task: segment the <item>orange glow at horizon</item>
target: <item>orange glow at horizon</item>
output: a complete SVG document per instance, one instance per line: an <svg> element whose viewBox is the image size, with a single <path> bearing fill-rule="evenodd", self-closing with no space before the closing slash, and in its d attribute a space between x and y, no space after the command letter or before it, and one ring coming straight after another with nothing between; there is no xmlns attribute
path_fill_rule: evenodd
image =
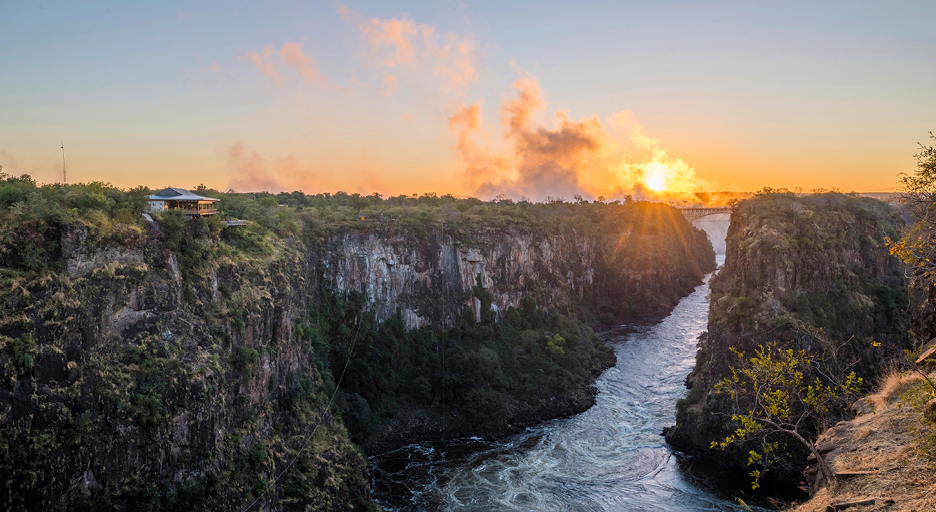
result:
<svg viewBox="0 0 936 512"><path fill-rule="evenodd" d="M649 164L646 173L643 178L644 184L649 188L655 192L661 192L667 189L668 181L668 175L671 171L663 164L654 161L653 163Z"/></svg>

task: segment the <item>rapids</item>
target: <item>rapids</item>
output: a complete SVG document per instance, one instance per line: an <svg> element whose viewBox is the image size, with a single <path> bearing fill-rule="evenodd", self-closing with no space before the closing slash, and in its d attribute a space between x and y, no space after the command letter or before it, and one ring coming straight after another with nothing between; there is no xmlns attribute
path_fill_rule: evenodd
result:
<svg viewBox="0 0 936 512"><path fill-rule="evenodd" d="M549 421L506 439L492 442L474 438L411 445L370 459L375 499L388 511L713 511L742 510L732 497L750 501L745 491L749 483L745 475L729 474L671 451L661 435L662 428L675 423L675 402L686 395L684 379L694 364L698 336L706 328L708 308L708 280L683 300L668 317L653 325L609 332L601 335L616 351L618 363L595 381L599 391L595 406L576 416Z"/></svg>

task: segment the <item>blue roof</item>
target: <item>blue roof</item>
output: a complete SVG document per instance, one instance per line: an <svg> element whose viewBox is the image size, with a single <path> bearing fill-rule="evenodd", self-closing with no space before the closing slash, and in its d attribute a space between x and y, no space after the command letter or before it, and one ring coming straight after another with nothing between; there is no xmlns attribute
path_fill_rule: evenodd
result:
<svg viewBox="0 0 936 512"><path fill-rule="evenodd" d="M199 200L208 201L219 201L218 199L200 196L185 189L170 187L148 197L151 200L176 200L195 201Z"/></svg>

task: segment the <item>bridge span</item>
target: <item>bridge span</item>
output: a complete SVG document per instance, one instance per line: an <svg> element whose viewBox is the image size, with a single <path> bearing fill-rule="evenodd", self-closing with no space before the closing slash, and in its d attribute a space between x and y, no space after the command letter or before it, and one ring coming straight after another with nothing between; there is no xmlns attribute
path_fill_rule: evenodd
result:
<svg viewBox="0 0 936 512"><path fill-rule="evenodd" d="M726 206L723 207L677 207L686 219L692 222L698 219L709 215L720 214L731 214L731 208Z"/></svg>

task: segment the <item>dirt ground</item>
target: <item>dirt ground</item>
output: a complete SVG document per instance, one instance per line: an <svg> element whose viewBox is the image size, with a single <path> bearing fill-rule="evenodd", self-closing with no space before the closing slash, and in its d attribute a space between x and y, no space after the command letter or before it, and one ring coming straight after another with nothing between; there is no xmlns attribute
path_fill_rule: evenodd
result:
<svg viewBox="0 0 936 512"><path fill-rule="evenodd" d="M831 485L818 491L809 501L789 509L788 512L823 512L837 510L853 512L885 511L892 512L936 512L936 458L925 452L926 444L922 437L934 434L933 426L921 422L921 407L931 396L931 389L918 374L894 374L884 381L879 392L864 400L874 409L857 416L853 421L843 422L823 435L830 438L834 436L837 447L826 456L838 477ZM842 506L873 499L874 503ZM870 472L849 476L847 472Z"/></svg>

